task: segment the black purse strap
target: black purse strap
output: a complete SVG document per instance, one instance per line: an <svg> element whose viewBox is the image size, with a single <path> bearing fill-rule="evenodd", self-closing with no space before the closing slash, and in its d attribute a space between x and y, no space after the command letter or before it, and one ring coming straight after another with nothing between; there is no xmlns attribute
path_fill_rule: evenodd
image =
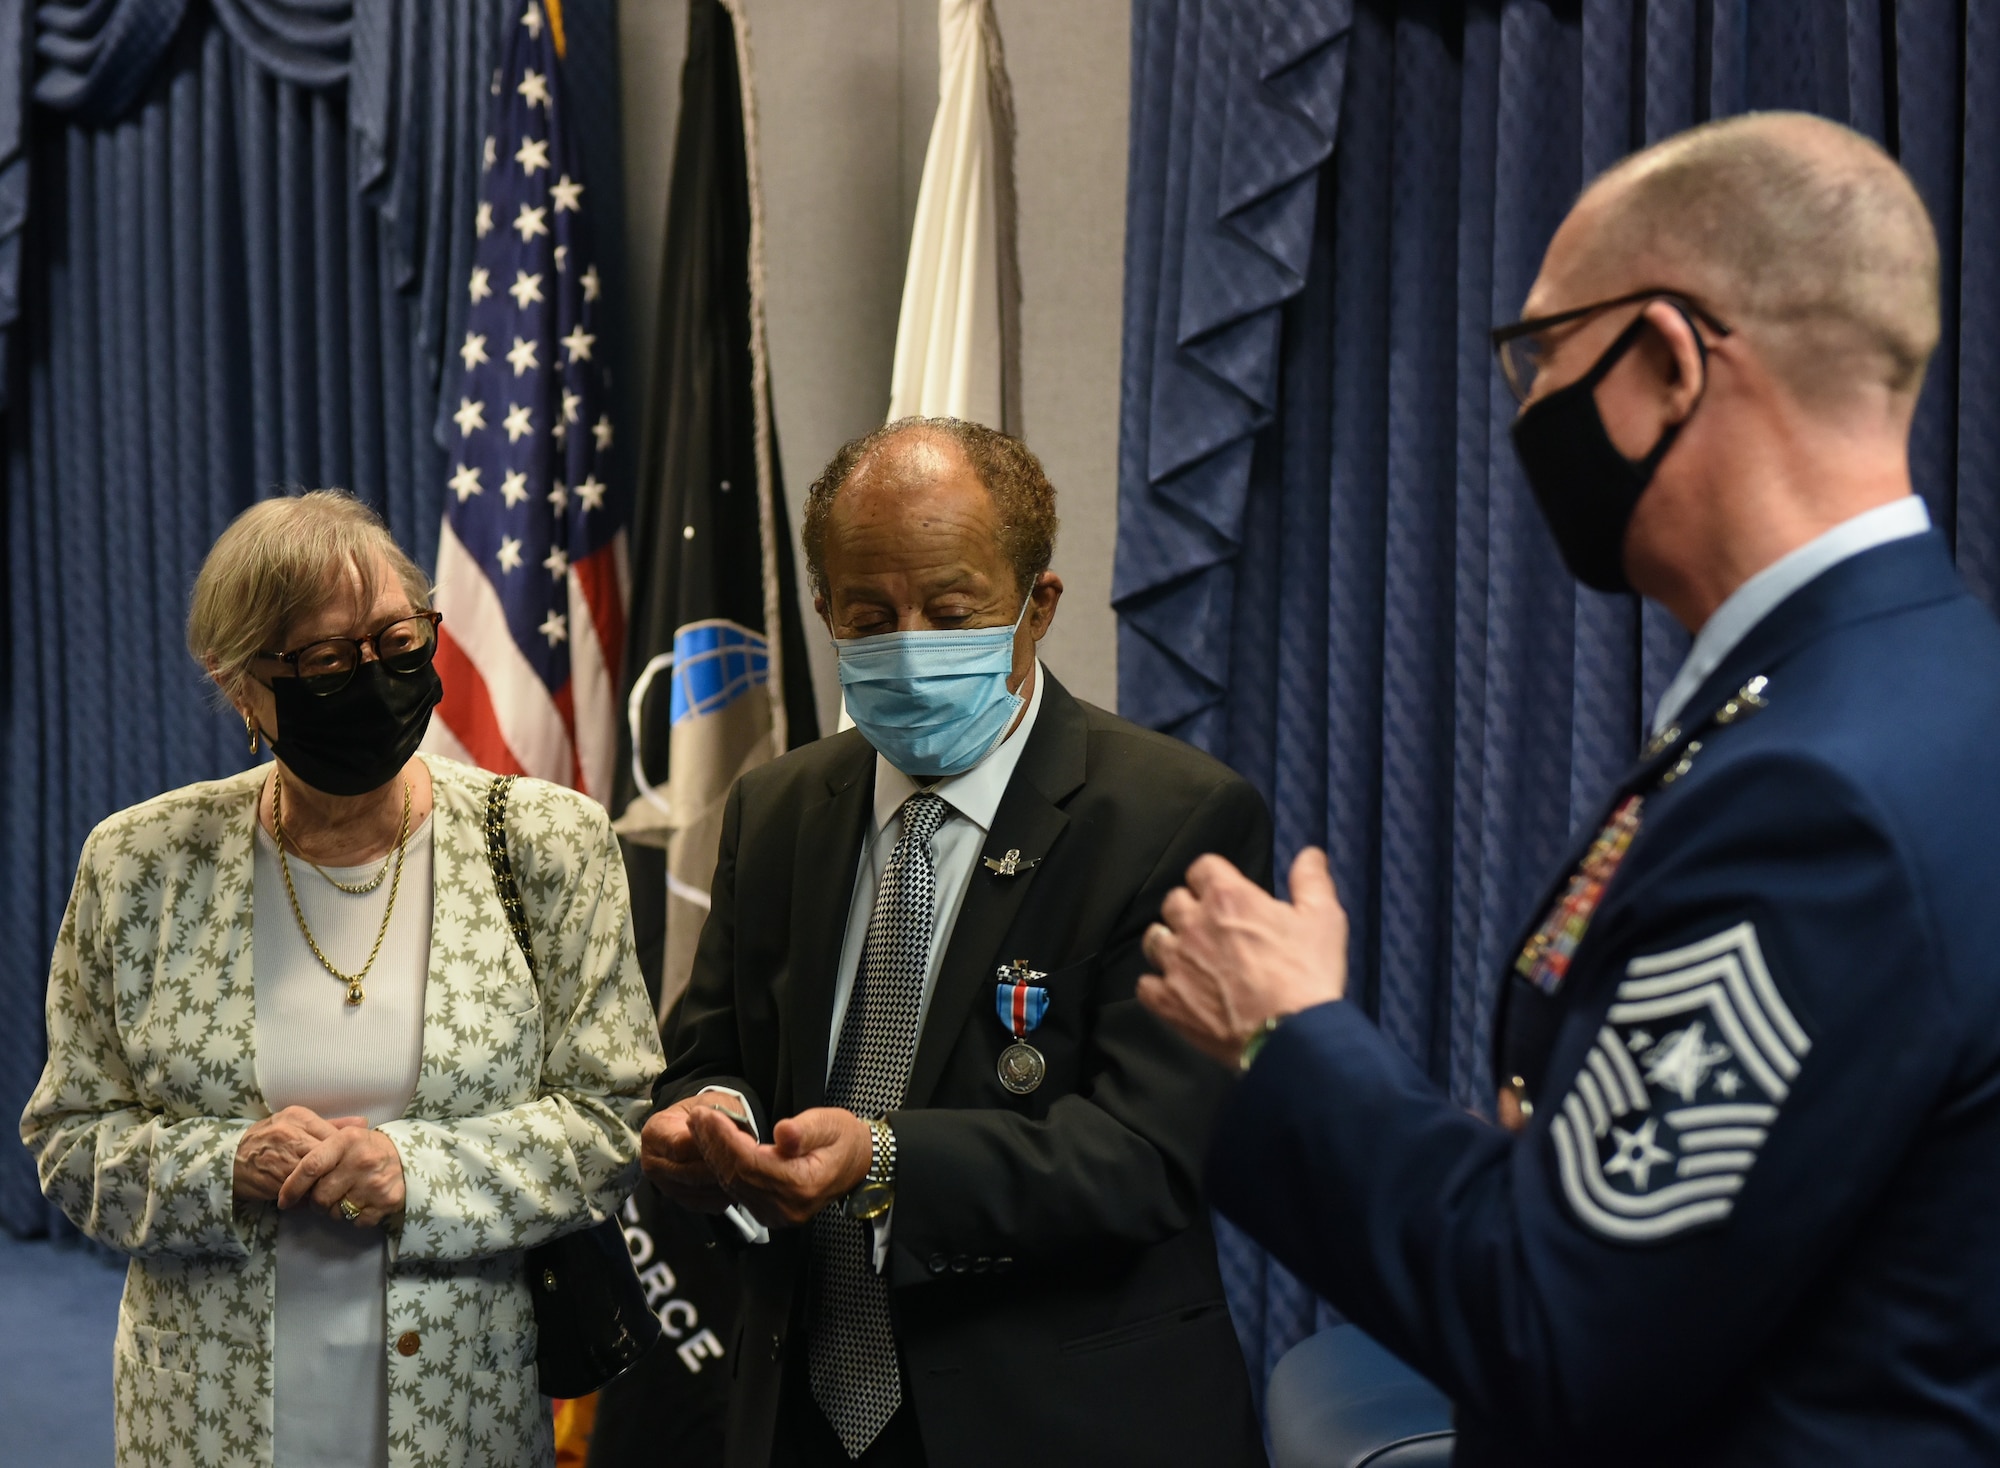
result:
<svg viewBox="0 0 2000 1468"><path fill-rule="evenodd" d="M505 818L510 788L516 776L505 775L494 777L487 790L485 830L487 854L495 885L512 932L525 958L531 979L538 981L537 967L524 905L515 876L506 837Z"/></svg>
<svg viewBox="0 0 2000 1468"><path fill-rule="evenodd" d="M537 1367L539 1390L550 1397L575 1398L593 1393L625 1371L658 1342L664 1331L640 1284L619 1219L615 1216L527 1249L523 1259L537 1326ZM507 844L505 818L510 788L516 776L496 776L487 789L485 823L486 849L495 887L532 979L538 980L530 929Z"/></svg>

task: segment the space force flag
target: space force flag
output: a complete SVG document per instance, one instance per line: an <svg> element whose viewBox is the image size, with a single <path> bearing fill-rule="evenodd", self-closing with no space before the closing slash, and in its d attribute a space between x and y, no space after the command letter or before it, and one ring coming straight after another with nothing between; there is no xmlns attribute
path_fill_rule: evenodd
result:
<svg viewBox="0 0 2000 1468"><path fill-rule="evenodd" d="M465 369L447 435L450 468L437 568L437 605L444 613L437 660L445 692L425 747L503 773L526 773L576 788L608 803L612 797L628 592L626 512L609 470L613 434L598 324L604 305L592 237L593 211L574 134L566 120L558 10L529 0L507 27L481 158L482 178L465 337L456 347Z"/></svg>
<svg viewBox="0 0 2000 1468"><path fill-rule="evenodd" d="M738 774L817 736L771 410L765 339L755 118L747 29L740 0L693 0L670 187L653 403L635 511L630 693L626 701L632 758L620 768L616 828L628 841L664 848L664 930L658 1003L664 1017L686 985L715 867L724 801ZM644 949L654 928L637 860L633 860L635 924Z"/></svg>

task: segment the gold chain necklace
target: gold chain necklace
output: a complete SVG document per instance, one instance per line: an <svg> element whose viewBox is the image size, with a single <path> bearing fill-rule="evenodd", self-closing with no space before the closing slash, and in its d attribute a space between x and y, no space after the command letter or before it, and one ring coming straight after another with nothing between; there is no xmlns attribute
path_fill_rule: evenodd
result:
<svg viewBox="0 0 2000 1468"><path fill-rule="evenodd" d="M346 1003L357 1007L364 999L363 981L377 958L390 924L399 887L407 838L410 829L411 791L407 777L403 782L402 822L393 855L394 875L385 912L369 955L360 970L351 975L344 973L329 960L314 938L297 897L285 850L285 837L282 819L282 775L274 771L273 817L274 829L284 882L295 918L311 951L324 968L347 987ZM390 859L384 859L384 873L388 871ZM379 873L373 885L379 885L381 878Z"/></svg>
<svg viewBox="0 0 2000 1468"><path fill-rule="evenodd" d="M371 894L380 888L389 874L395 854L385 855L376 874L365 882L358 884L348 884L334 878L323 868L304 855L301 850L300 858L330 885L345 894L359 896Z"/></svg>

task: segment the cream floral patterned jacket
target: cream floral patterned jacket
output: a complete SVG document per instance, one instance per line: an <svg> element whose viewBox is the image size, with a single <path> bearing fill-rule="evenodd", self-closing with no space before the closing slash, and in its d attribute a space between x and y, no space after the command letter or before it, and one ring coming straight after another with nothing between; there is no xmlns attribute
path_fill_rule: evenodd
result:
<svg viewBox="0 0 2000 1468"><path fill-rule="evenodd" d="M402 1154L407 1210L390 1228L385 1350L389 1391L389 1462L397 1468L503 1468L552 1462L548 1410L535 1385L535 1329L521 1250L615 1212L637 1178L637 1126L664 1060L634 954L624 869L604 811L586 798L541 781L517 780L509 799L508 842L535 939L539 993L503 915L484 848L485 773L433 757L435 899L419 1084L404 1117L381 1127ZM252 953L253 823L263 768L175 791L110 817L88 838L54 956L48 998L49 1062L20 1124L46 1192L87 1235L132 1255L114 1349L117 1459L122 1468L268 1468L272 1461L272 1334L276 1213L273 1205L233 1203L233 1162L241 1132L268 1112L255 1077Z"/></svg>

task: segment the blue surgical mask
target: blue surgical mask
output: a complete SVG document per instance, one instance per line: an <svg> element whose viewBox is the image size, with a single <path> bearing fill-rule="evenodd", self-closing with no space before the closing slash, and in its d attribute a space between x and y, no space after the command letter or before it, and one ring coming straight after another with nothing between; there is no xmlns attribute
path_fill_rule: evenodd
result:
<svg viewBox="0 0 2000 1468"><path fill-rule="evenodd" d="M895 767L913 778L945 778L973 768L1001 741L1025 700L1008 690L1015 638L1032 598L1028 598L1013 626L901 632L834 641L846 710L868 742Z"/></svg>

